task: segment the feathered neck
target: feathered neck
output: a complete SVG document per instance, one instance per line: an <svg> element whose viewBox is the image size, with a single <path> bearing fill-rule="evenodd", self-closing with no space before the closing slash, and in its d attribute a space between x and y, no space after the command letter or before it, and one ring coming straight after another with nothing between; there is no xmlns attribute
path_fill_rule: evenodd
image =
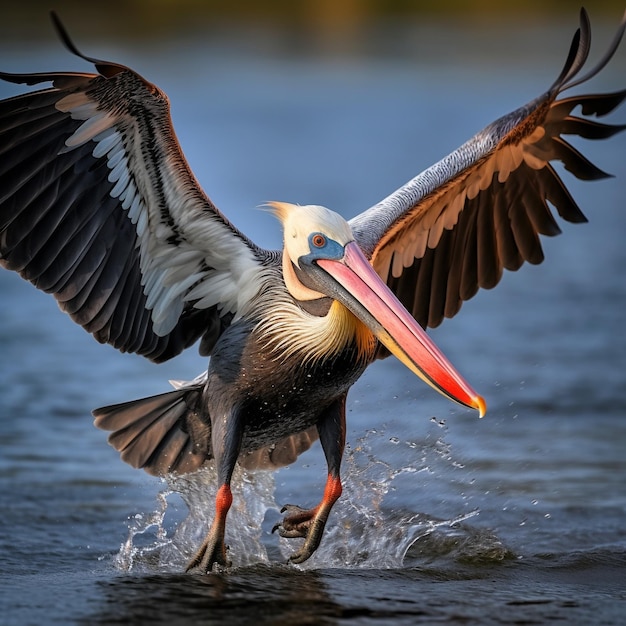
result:
<svg viewBox="0 0 626 626"><path fill-rule="evenodd" d="M272 315L258 323L254 331L260 341L264 342L273 358L277 360L286 360L296 356L304 363L316 363L336 356L353 346L356 350L358 360L369 361L373 356L376 340L369 329L339 302L333 301L326 315L321 316L309 314L284 288L279 295L276 289L267 294Z"/></svg>

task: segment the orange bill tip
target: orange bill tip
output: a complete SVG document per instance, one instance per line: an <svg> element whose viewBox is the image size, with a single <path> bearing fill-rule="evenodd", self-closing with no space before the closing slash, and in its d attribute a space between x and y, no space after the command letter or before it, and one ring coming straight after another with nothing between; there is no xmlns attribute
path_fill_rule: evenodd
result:
<svg viewBox="0 0 626 626"><path fill-rule="evenodd" d="M486 413L487 409L486 403L483 397L478 394L474 399L474 408L479 411L479 418L483 418Z"/></svg>

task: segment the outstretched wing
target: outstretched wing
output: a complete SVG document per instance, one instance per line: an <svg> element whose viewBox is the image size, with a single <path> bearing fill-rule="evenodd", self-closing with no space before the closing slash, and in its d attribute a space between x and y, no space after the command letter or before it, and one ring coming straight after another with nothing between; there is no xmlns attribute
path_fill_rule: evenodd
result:
<svg viewBox="0 0 626 626"><path fill-rule="evenodd" d="M258 289L258 275L272 255L260 249L233 227L202 192L184 159L171 124L168 99L160 90L127 67L86 57L76 49L57 20L57 27L69 50L94 63L99 73L0 74L0 79L29 85L50 82L53 87L0 101L0 263L55 296L61 308L101 342L160 361L167 360L203 336L201 351L207 354L221 331Z"/></svg>
<svg viewBox="0 0 626 626"><path fill-rule="evenodd" d="M583 116L608 114L626 98L626 91L597 95L582 95L556 100L560 93L593 77L607 64L617 48L626 27L626 14L608 51L599 63L582 77L576 78L586 61L590 46L590 27L587 13L582 9L580 28L575 35L565 67L551 88L543 95L490 125L454 152L422 173L373 207L350 221L356 239L370 257L376 270L422 326L436 327L447 317L455 316L464 301L472 297L480 288L492 288L500 281L503 269L516 270L526 261L536 264L544 260L539 235L557 235L560 231L549 204L568 222L582 222L586 219L550 162L559 159L568 170L580 179L589 180L608 176L563 139L562 135L576 135L589 139L605 139L626 127L604 124L571 114L580 105Z"/></svg>

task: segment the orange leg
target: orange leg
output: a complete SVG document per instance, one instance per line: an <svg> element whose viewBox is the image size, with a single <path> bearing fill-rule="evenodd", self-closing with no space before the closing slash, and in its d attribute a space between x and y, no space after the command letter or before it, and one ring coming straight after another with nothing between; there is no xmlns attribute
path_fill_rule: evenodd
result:
<svg viewBox="0 0 626 626"><path fill-rule="evenodd" d="M224 484L218 489L215 500L215 516L210 529L204 541L199 549L189 563L186 569L187 572L197 567L204 573L210 572L215 563L228 568L231 564L228 560L226 554L226 548L224 540L226 517L232 503L232 494L229 485Z"/></svg>
<svg viewBox="0 0 626 626"><path fill-rule="evenodd" d="M233 501L230 485L233 472L240 450L242 431L241 421L236 413L231 413L227 419L219 420L212 424L212 446L217 470L219 487L215 497L215 516L211 526L201 546L187 566L186 571L197 568L203 573L210 572L214 564L230 567L231 563L227 560L225 540L224 542L227 515Z"/></svg>
<svg viewBox="0 0 626 626"><path fill-rule="evenodd" d="M300 537L307 538L300 550L290 556L289 561L295 563L301 563L305 561L316 551L320 544L328 517L333 506L342 493L342 487L340 477L329 474L327 480L323 498L319 505L312 509L305 510L295 505L285 505L280 512L288 513L281 522L274 527L273 531L278 530L280 536L289 538Z"/></svg>
<svg viewBox="0 0 626 626"><path fill-rule="evenodd" d="M280 511L287 513L281 522L275 525L272 532L278 530L280 536L288 538L304 537L305 541L301 548L289 558L290 562L301 563L307 560L319 547L328 518L332 508L342 493L342 486L340 476L340 466L345 444L345 395L341 400L334 404L319 423L318 428L320 439L326 458L328 466L328 475L323 497L319 505L311 509L304 509L295 505L287 505Z"/></svg>

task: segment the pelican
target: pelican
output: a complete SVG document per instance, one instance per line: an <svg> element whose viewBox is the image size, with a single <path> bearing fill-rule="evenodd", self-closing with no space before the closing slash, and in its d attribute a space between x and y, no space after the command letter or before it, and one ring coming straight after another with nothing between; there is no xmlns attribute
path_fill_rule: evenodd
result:
<svg viewBox="0 0 626 626"><path fill-rule="evenodd" d="M109 441L129 464L155 475L191 473L213 458L217 472L214 519L187 569L205 572L230 565L223 535L232 498L231 478L237 462L247 467L276 467L289 462L319 437L329 469L321 502L311 510L288 504L276 529L281 536L305 538L290 559L294 564L307 560L319 546L331 510L342 491L340 468L345 442L346 393L373 360L393 354L413 372L448 398L484 414L485 403L424 332L457 314L464 301L499 282L504 271L544 260L539 236L560 233L553 211L570 223L587 220L551 163L560 160L575 177L588 180L607 176L564 139L563 134L603 140L626 128L587 119L611 113L626 97L626 91L560 97L561 93L596 76L614 55L626 27L626 14L604 57L581 75L590 49L590 22L584 9L564 67L549 89L531 102L498 119L450 154L350 221L325 207L273 202L268 205L283 226L283 250L264 250L233 225L203 192L187 164L173 130L166 94L128 67L86 56L78 50L55 15L52 21L68 50L95 66L97 73L64 72L21 74L0 73L2 79L18 84L51 86L0 102L0 263L55 297L61 309L102 343L163 363L199 340L199 353L210 358L207 372L163 394L94 410L95 425L110 432Z"/></svg>

